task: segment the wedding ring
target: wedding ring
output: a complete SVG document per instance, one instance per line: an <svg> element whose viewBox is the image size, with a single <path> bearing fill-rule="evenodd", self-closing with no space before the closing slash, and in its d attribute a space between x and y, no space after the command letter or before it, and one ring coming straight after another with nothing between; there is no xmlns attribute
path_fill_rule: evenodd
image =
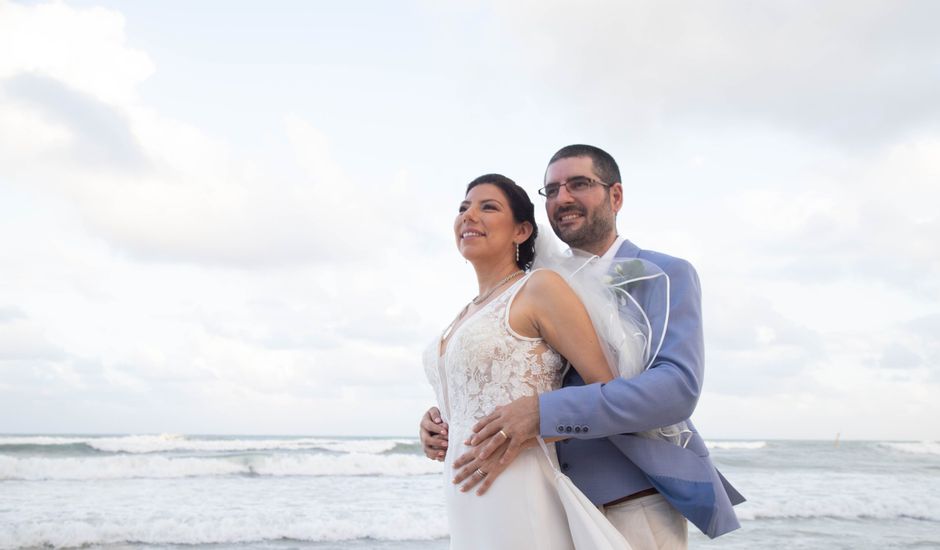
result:
<svg viewBox="0 0 940 550"><path fill-rule="evenodd" d="M504 430L501 429L497 432L500 434L507 440L511 439L510 438L504 431Z"/></svg>
<svg viewBox="0 0 940 550"><path fill-rule="evenodd" d="M475 475L479 475L480 479L484 479L486 478L488 474L480 469L481 468L477 468L474 473Z"/></svg>

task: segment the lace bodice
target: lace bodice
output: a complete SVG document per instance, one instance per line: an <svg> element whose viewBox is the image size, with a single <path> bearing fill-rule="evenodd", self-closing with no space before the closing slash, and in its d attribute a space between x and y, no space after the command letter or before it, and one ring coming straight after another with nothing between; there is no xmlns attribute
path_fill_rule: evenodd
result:
<svg viewBox="0 0 940 550"><path fill-rule="evenodd" d="M561 386L564 362L559 354L545 344L542 339L524 337L514 332L509 325L509 310L513 300L528 278L529 274L463 321L450 335L444 355L440 355L440 336L433 341L423 355L426 374L435 391L442 415L449 425L452 441L467 434L475 422L493 411L497 406L506 404L517 398L556 389Z"/></svg>

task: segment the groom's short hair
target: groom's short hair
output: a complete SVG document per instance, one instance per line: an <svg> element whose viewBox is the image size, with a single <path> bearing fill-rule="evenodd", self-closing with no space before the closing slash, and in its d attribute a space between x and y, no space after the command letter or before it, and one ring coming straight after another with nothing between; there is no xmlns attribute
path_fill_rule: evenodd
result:
<svg viewBox="0 0 940 550"><path fill-rule="evenodd" d="M598 177L605 183L611 184L621 182L621 177L618 165L611 155L599 148L594 146L582 144L574 144L563 147L553 155L548 164L550 165L555 162L566 158L579 157L587 157L592 158L593 168Z"/></svg>

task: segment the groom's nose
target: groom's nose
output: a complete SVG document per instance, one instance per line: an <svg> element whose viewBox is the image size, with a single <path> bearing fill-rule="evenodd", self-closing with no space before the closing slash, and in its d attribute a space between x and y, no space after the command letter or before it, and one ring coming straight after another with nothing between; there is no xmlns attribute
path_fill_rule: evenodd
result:
<svg viewBox="0 0 940 550"><path fill-rule="evenodd" d="M567 185L561 185L558 190L558 193L554 199L557 204L563 204L567 203L574 202L572 195L568 191Z"/></svg>

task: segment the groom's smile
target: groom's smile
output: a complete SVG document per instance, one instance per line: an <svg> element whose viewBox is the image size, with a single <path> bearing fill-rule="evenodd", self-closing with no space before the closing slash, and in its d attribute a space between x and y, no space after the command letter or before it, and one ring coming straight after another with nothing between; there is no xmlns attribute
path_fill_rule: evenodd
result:
<svg viewBox="0 0 940 550"><path fill-rule="evenodd" d="M574 205L566 207L559 207L556 213L555 220L559 226L567 226L574 225L579 220L583 220L585 216L585 213L584 209Z"/></svg>

